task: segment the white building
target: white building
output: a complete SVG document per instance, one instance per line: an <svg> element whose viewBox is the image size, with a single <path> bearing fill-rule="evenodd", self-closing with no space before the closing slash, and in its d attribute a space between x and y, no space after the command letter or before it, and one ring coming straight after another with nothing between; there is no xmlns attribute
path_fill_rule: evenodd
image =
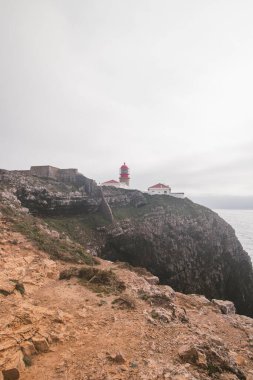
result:
<svg viewBox="0 0 253 380"><path fill-rule="evenodd" d="M184 193L172 193L169 185L161 184L163 183L159 183L157 184L152 186L148 188L148 193L151 195L161 194L165 195L169 195L178 198L184 198Z"/></svg>
<svg viewBox="0 0 253 380"><path fill-rule="evenodd" d="M171 189L170 186L162 184L163 183L159 183L157 184L152 186L148 188L148 193L152 195L159 194L169 194L171 193Z"/></svg>

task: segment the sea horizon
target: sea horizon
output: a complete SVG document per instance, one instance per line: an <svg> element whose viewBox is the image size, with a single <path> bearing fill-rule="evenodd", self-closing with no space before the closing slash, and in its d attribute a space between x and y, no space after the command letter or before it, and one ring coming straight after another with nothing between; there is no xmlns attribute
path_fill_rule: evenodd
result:
<svg viewBox="0 0 253 380"><path fill-rule="evenodd" d="M237 237L242 245L244 250L248 253L253 263L253 209L224 209L220 208L218 209L213 209L214 212L218 213L220 217L221 217L233 227L235 231Z"/></svg>

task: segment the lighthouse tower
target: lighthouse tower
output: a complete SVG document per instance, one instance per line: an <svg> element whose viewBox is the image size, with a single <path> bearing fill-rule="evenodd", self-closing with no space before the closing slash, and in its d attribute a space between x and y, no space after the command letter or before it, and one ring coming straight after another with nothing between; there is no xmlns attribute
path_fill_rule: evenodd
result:
<svg viewBox="0 0 253 380"><path fill-rule="evenodd" d="M119 180L122 185L130 186L129 185L130 178L129 175L129 169L125 162L124 163L120 168L120 173Z"/></svg>

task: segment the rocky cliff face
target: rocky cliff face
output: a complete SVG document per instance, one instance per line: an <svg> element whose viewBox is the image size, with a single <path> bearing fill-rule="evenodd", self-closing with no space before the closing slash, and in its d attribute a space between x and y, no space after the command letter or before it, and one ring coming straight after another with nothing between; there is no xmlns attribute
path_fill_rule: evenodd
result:
<svg viewBox="0 0 253 380"><path fill-rule="evenodd" d="M194 204L189 199L182 200L164 196L146 196L147 205L142 207L141 211L121 220L116 228L112 228L108 233L105 245L102 249L102 256L112 260L129 261L132 265L145 267L160 278L162 283L168 284L178 291L203 294L210 298L220 298L233 300L239 313L253 316L253 278L251 261L248 255L244 250L236 237L233 229L215 213L204 207Z"/></svg>
<svg viewBox="0 0 253 380"><path fill-rule="evenodd" d="M71 215L94 212L99 209L101 202L100 190L94 181L80 174L77 175L77 179L75 183L61 182L51 179L45 179L34 176L29 173L23 174L18 171L12 171L0 170L0 182L2 186L12 191L21 202L23 206L28 208L31 213L39 215Z"/></svg>
<svg viewBox="0 0 253 380"><path fill-rule="evenodd" d="M94 235L100 245L100 253L102 257L112 260L127 261L133 265L146 267L154 274L158 276L163 284L169 284L177 290L187 293L196 293L203 294L209 298L219 298L232 300L235 304L238 312L246 315L253 316L253 275L251 262L249 257L237 239L233 229L215 213L204 207L195 204L187 199L178 199L168 196L149 196L138 191L110 188L105 188L104 193L104 199L111 208L113 215L109 219L114 222L109 226L105 226L100 222L94 226ZM99 215L103 208L100 189L92 181L84 177L83 184L76 186L55 181L45 180L12 172L3 171L1 185L10 189L19 199L24 206L37 215L60 216L71 222L70 215ZM81 235L85 233L85 225L79 227L80 242L82 242ZM67 230L68 234L72 233L73 228L69 225ZM108 216L111 210L107 208ZM56 222L53 228L57 228Z"/></svg>
<svg viewBox="0 0 253 380"><path fill-rule="evenodd" d="M101 188L92 180L78 173L75 182L62 182L48 178L41 178L31 175L29 171L27 172L0 170L0 182L1 186L11 190L18 198L24 207L27 207L31 213L43 216L69 215L73 215L93 213L103 211L103 200L109 205L113 207L141 207L147 203L146 199L140 191L132 190L117 189L108 187L103 189L103 194L101 194Z"/></svg>

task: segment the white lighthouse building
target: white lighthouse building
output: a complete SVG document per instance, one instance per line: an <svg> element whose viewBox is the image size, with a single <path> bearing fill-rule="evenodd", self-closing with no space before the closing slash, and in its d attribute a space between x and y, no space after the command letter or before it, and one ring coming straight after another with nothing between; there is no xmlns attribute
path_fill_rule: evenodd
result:
<svg viewBox="0 0 253 380"><path fill-rule="evenodd" d="M171 191L171 187L169 185L161 184L163 183L158 183L154 185L149 187L148 189L148 193L151 195L157 195L155 194L165 195L169 195L178 198L184 198L184 193L180 192L176 193L172 193Z"/></svg>

